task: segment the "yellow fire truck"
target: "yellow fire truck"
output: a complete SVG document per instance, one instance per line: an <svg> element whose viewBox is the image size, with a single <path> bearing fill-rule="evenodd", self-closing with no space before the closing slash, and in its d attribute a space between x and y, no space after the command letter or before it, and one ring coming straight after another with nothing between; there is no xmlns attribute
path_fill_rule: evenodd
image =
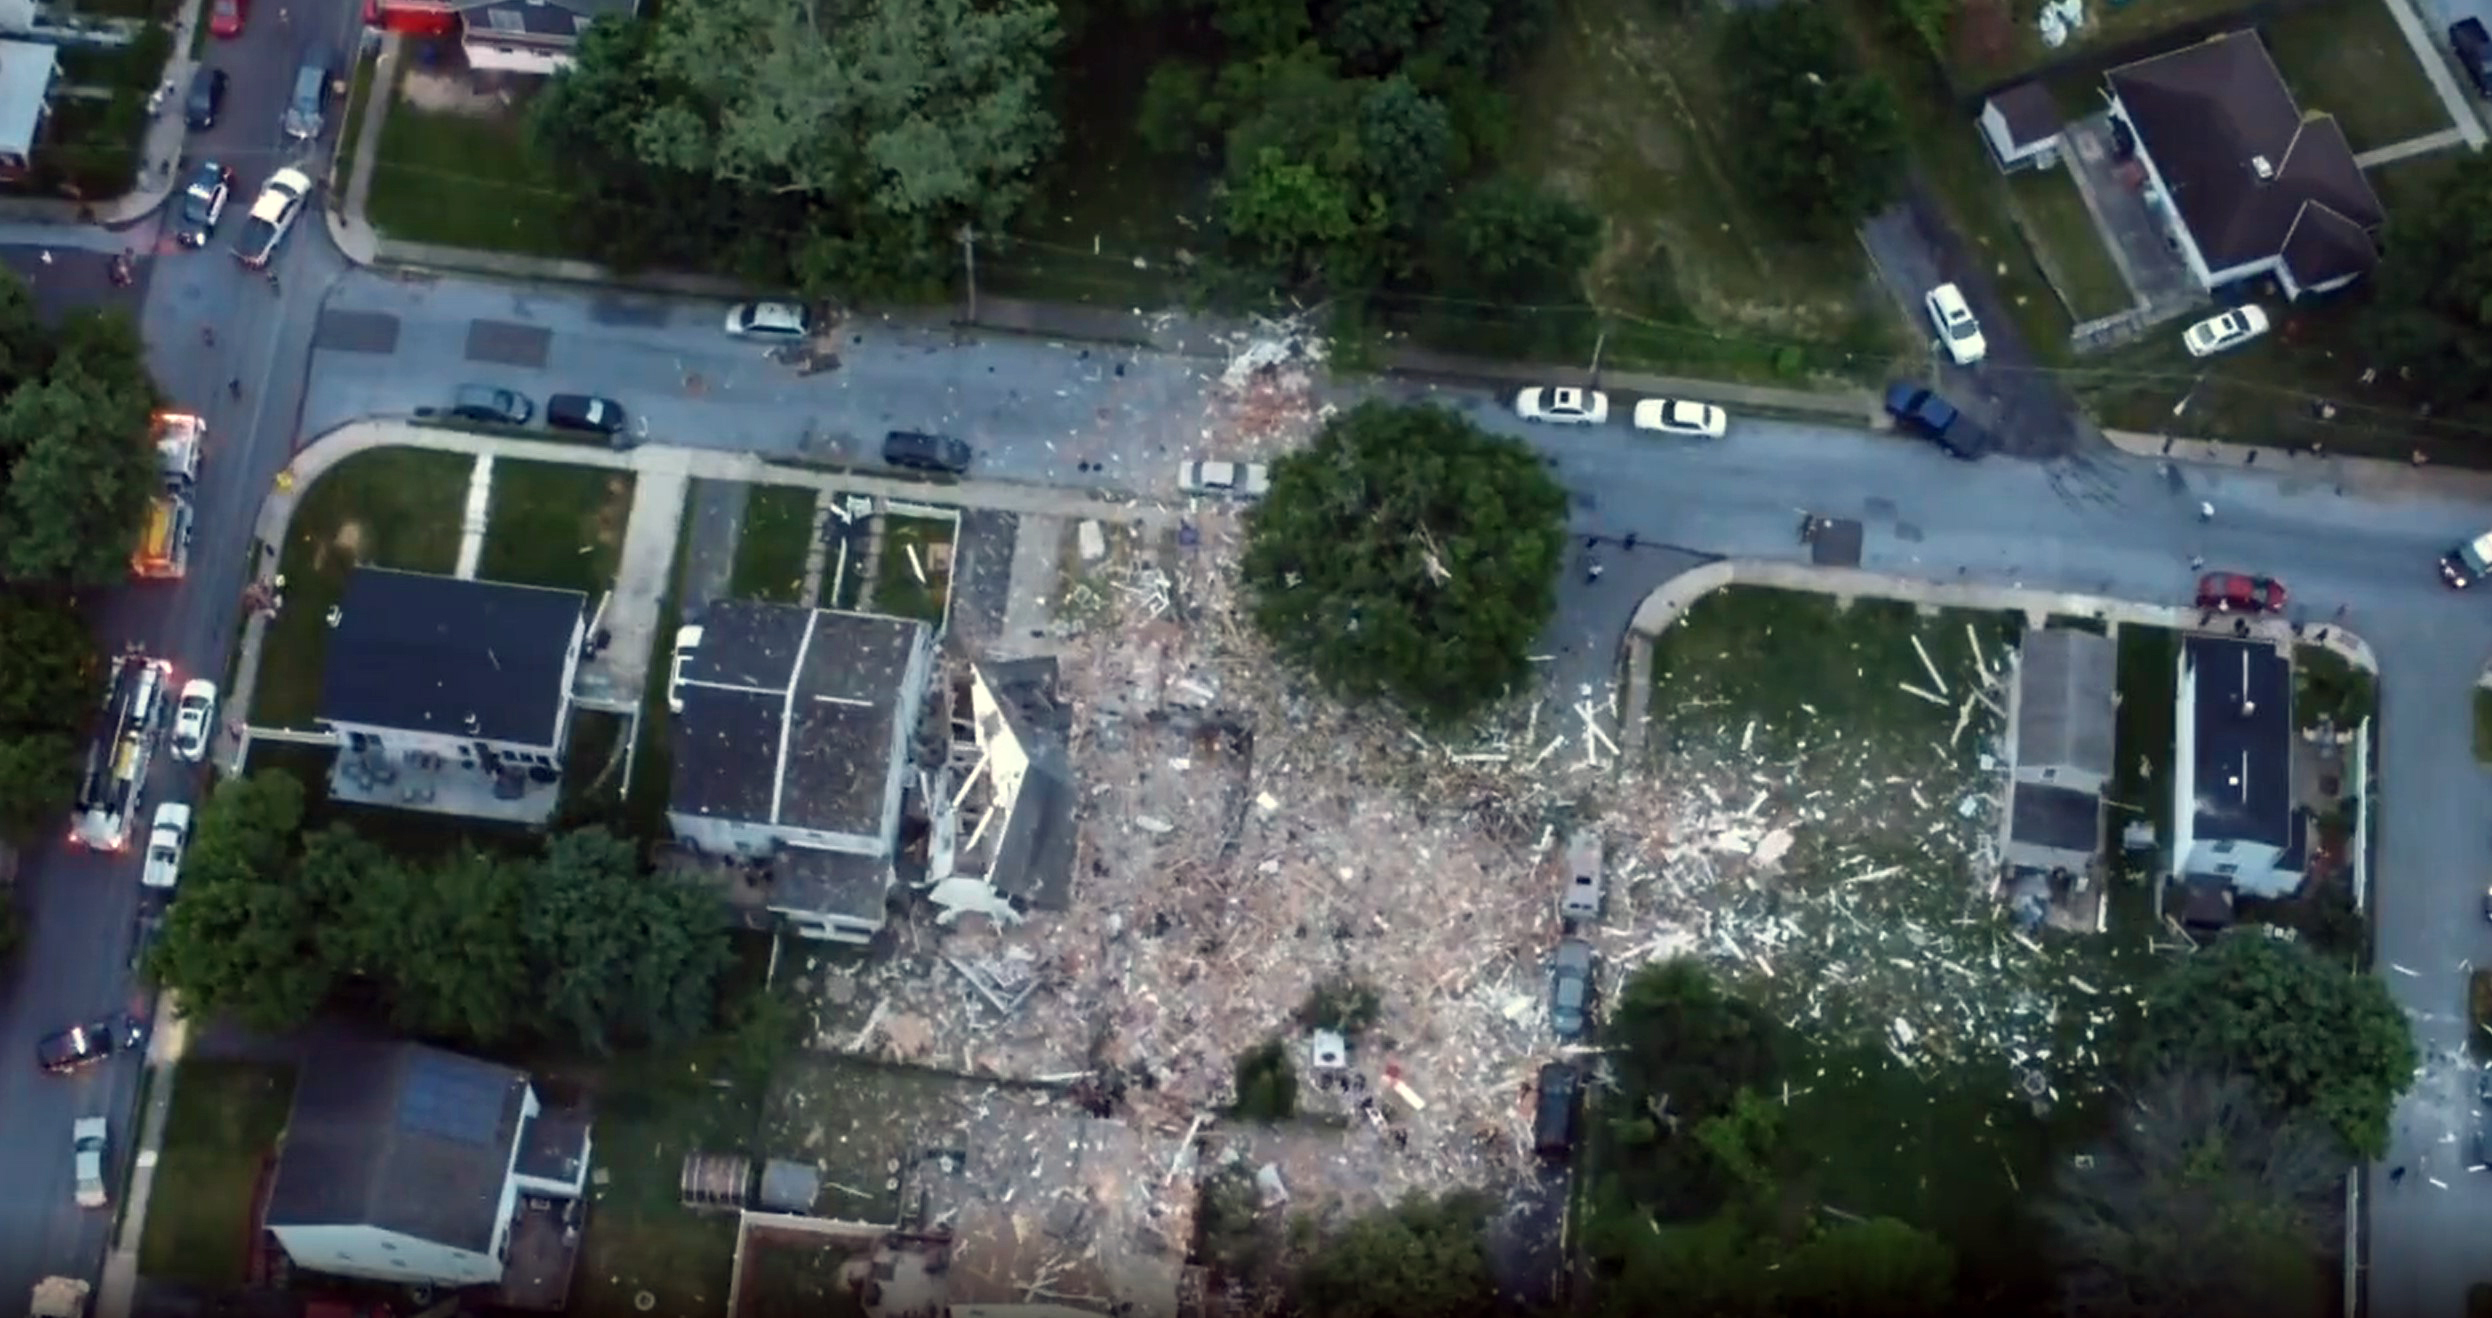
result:
<svg viewBox="0 0 2492 1318"><path fill-rule="evenodd" d="M161 492L151 501L132 561L135 573L145 579L181 578L186 569L193 524L193 494L206 431L204 419L195 414L163 410L152 417L151 436L158 458Z"/></svg>

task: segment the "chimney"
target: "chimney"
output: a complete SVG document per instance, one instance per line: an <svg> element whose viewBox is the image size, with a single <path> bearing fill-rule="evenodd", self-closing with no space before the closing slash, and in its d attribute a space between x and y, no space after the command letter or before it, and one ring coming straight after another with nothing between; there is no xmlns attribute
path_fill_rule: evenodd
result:
<svg viewBox="0 0 2492 1318"><path fill-rule="evenodd" d="M2263 155L2253 155L2250 163L2254 173L2258 180L2262 182L2268 182L2273 180L2275 176L2274 170L2268 159Z"/></svg>

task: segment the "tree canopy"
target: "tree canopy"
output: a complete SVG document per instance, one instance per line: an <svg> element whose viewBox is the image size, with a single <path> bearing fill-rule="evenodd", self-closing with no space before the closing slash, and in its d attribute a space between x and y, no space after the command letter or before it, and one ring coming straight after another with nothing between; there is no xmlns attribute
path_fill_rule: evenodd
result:
<svg viewBox="0 0 2492 1318"><path fill-rule="evenodd" d="M714 894L680 879L642 873L631 845L594 826L554 836L536 858L469 851L430 864L393 855L338 824L304 837L302 787L287 773L265 772L222 784L200 810L181 888L149 966L158 983L181 990L192 1009L273 1031L301 1025L350 979L372 988L402 1030L488 1043L530 1032L603 1050L624 1042L674 1043L712 1024L717 981L729 956Z"/></svg>
<svg viewBox="0 0 2492 1318"><path fill-rule="evenodd" d="M2040 1210L2065 1282L2064 1309L2091 1318L2169 1318L2212 1313L2254 1313L2282 1318L2315 1318L2328 1309L2323 1262L2342 1248L2343 1148L2336 1135L2322 1125L2282 1114L2250 1079L2185 1065L2138 1081L2087 1159L2065 1159Z"/></svg>
<svg viewBox="0 0 2492 1318"><path fill-rule="evenodd" d="M1387 1212L1373 1212L1352 1220L1339 1234L1323 1243L1301 1268L1296 1286L1300 1310L1311 1318L1486 1318L1497 1310L1484 1237L1489 1204L1475 1195L1457 1194L1439 1198L1411 1197Z"/></svg>
<svg viewBox="0 0 2492 1318"><path fill-rule="evenodd" d="M1488 434L1448 409L1367 402L1330 420L1308 448L1283 456L1273 467L1270 492L1254 512L1240 573L1253 595L1253 617L1279 650L1341 695L1391 698L1431 722L1460 718L1525 676L1529 649L1551 612L1565 536L1566 498L1523 444Z"/></svg>
<svg viewBox="0 0 2492 1318"><path fill-rule="evenodd" d="M1047 0L852 0L816 5L774 0L722 0L666 8L656 21L602 20L583 38L572 69L556 76L533 110L532 130L545 154L572 166L589 230L607 259L728 264L757 278L798 279L819 291L902 290L938 284L950 268L959 225L1000 226L1018 214L1057 141L1049 59L1059 40L1055 6Z"/></svg>
<svg viewBox="0 0 2492 1318"><path fill-rule="evenodd" d="M15 274L0 271L0 413L0 578L17 587L71 587L108 584L125 579L145 504L156 488L155 454L148 444L148 416L156 401L136 329L125 316L91 311L74 313L53 330L42 324L29 291Z"/></svg>
<svg viewBox="0 0 2492 1318"><path fill-rule="evenodd" d="M1906 162L1901 113L1892 88L1880 75L1864 71L1834 11L1821 4L1777 4L1739 8L1727 30L1721 59L1733 73L1736 110L1747 131L1740 155L1760 196L1798 227L1845 232L1858 220L1882 207L1894 194Z"/></svg>
<svg viewBox="0 0 2492 1318"><path fill-rule="evenodd" d="M2138 1059L2145 1070L2182 1064L2231 1071L2247 1078L2286 1115L2307 1117L2334 1131L2361 1157L2376 1157L2386 1148L2389 1116L2397 1097L2410 1085L2418 1057L2408 1021L2378 977L2330 963L2301 946L2243 931L2195 954L2158 984L2149 997Z"/></svg>
<svg viewBox="0 0 2492 1318"><path fill-rule="evenodd" d="M2395 259L2383 260L2371 279L2372 298L2358 323L2363 343L2382 365L2392 368L2397 387L2436 404L2476 401L2492 391L2492 162L2470 154L2452 164L2427 202L2396 207L2388 217L2381 244Z"/></svg>
<svg viewBox="0 0 2492 1318"><path fill-rule="evenodd" d="M95 707L102 660L83 623L62 602L29 594L0 590L0 638L6 638L5 654L0 656L0 841L25 838L40 829L55 826L68 809L78 773L78 738L85 733L85 718Z"/></svg>

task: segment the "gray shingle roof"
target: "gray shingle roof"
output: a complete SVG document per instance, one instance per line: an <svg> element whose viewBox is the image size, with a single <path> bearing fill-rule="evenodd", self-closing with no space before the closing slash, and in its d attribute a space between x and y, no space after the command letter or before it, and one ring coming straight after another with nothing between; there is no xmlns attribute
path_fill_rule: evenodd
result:
<svg viewBox="0 0 2492 1318"><path fill-rule="evenodd" d="M265 1219L267 1227L364 1225L478 1253L489 1250L520 1124L528 1081L516 1070L419 1045L359 1043L329 1047L301 1069Z"/></svg>

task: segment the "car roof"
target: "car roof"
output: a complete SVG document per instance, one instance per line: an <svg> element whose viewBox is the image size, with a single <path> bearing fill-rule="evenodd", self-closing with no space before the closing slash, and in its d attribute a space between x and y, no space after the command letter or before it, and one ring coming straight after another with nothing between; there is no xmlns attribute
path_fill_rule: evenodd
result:
<svg viewBox="0 0 2492 1318"><path fill-rule="evenodd" d="M187 821L191 813L191 807L185 803L175 802L165 802L158 806L154 818L160 824L169 821Z"/></svg>
<svg viewBox="0 0 2492 1318"><path fill-rule="evenodd" d="M186 699L195 694L213 696L218 689L214 681L203 678L193 678L186 682L181 689L181 696Z"/></svg>
<svg viewBox="0 0 2492 1318"><path fill-rule="evenodd" d="M1957 285L1951 282L1937 286L1932 290L1930 296L1944 310L1951 312L1964 312L1969 314L1969 306Z"/></svg>

